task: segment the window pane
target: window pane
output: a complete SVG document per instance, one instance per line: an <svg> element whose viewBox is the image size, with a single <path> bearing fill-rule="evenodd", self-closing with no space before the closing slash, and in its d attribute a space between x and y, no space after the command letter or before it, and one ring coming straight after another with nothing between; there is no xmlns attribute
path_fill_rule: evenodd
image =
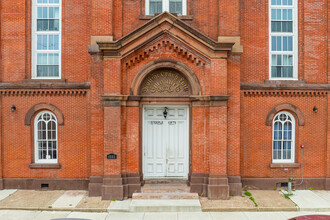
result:
<svg viewBox="0 0 330 220"><path fill-rule="evenodd" d="M288 20L292 21L293 20L292 17L292 9L288 9Z"/></svg>
<svg viewBox="0 0 330 220"><path fill-rule="evenodd" d="M58 19L59 17L59 7L55 7L54 10L54 18Z"/></svg>
<svg viewBox="0 0 330 220"><path fill-rule="evenodd" d="M271 20L276 20L276 9L271 9Z"/></svg>
<svg viewBox="0 0 330 220"><path fill-rule="evenodd" d="M59 50L59 35L53 35L54 37L54 50Z"/></svg>
<svg viewBox="0 0 330 220"><path fill-rule="evenodd" d="M161 13L163 11L162 8L162 1L160 0L150 0L149 9L150 7L149 13L152 15L157 13Z"/></svg>
<svg viewBox="0 0 330 220"><path fill-rule="evenodd" d="M48 7L42 7L42 18L48 18Z"/></svg>
<svg viewBox="0 0 330 220"><path fill-rule="evenodd" d="M37 18L42 18L42 7L37 7Z"/></svg>
<svg viewBox="0 0 330 220"><path fill-rule="evenodd" d="M277 13L277 20L282 20L281 11L282 13L281 9L276 9Z"/></svg>
<svg viewBox="0 0 330 220"><path fill-rule="evenodd" d="M282 49L282 37L276 37L277 45L276 51L281 51Z"/></svg>
<svg viewBox="0 0 330 220"><path fill-rule="evenodd" d="M272 55L272 66L276 65L276 55Z"/></svg>
<svg viewBox="0 0 330 220"><path fill-rule="evenodd" d="M54 7L49 7L49 18L54 18Z"/></svg>
<svg viewBox="0 0 330 220"><path fill-rule="evenodd" d="M276 51L276 37L272 36L271 40L272 38L272 51Z"/></svg>
<svg viewBox="0 0 330 220"><path fill-rule="evenodd" d="M293 38L294 37L290 36L288 38L288 51L293 51Z"/></svg>
<svg viewBox="0 0 330 220"><path fill-rule="evenodd" d="M277 65L280 66L282 65L282 55L277 55Z"/></svg>
<svg viewBox="0 0 330 220"><path fill-rule="evenodd" d="M169 7L170 13L178 13L176 14L181 15L182 13L182 0L170 0L169 5L170 9Z"/></svg>
<svg viewBox="0 0 330 220"><path fill-rule="evenodd" d="M288 51L288 37L283 37L283 51Z"/></svg>

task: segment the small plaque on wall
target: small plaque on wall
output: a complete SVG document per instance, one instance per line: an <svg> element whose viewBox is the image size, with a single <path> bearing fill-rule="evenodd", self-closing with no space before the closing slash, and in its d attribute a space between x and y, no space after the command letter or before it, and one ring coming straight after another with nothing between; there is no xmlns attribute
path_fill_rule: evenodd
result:
<svg viewBox="0 0 330 220"><path fill-rule="evenodd" d="M107 159L117 159L117 155L112 153L107 155Z"/></svg>

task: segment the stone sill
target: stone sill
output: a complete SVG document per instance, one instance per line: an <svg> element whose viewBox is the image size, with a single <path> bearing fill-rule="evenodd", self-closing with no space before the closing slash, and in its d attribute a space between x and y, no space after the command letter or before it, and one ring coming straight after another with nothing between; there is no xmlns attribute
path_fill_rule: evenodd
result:
<svg viewBox="0 0 330 220"><path fill-rule="evenodd" d="M156 16L150 15L139 15L139 19L142 20L150 20ZM181 20L193 20L193 15L185 15L183 16L176 16Z"/></svg>
<svg viewBox="0 0 330 220"><path fill-rule="evenodd" d="M60 169L61 167L61 165L57 163L51 164L34 163L33 163L31 163L30 165L29 163L29 168L34 169Z"/></svg>
<svg viewBox="0 0 330 220"><path fill-rule="evenodd" d="M271 163L270 166L270 168L300 168L300 164L298 163Z"/></svg>

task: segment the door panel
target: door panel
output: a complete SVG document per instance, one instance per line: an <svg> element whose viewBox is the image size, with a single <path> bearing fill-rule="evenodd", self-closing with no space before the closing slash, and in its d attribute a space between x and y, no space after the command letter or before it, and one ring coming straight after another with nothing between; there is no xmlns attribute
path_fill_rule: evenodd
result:
<svg viewBox="0 0 330 220"><path fill-rule="evenodd" d="M144 107L143 120L143 167L144 177L148 178L157 177L171 177L186 178L188 174L188 154L189 150L188 121L188 106L166 106L168 114L166 119L164 118L163 113L165 106L155 106L149 105Z"/></svg>

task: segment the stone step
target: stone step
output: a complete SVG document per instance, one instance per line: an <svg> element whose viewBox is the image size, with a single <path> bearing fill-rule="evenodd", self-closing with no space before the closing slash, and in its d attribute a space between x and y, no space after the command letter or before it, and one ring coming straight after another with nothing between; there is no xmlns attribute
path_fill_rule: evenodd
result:
<svg viewBox="0 0 330 220"><path fill-rule="evenodd" d="M145 200L149 199L158 200L181 200L179 199L186 200L194 200L199 199L199 197L197 193L186 193L188 192L180 193L175 192L169 193L170 192L166 193L162 192L160 193L151 192L153 193L148 193L142 192L144 193L133 193L132 198L134 200Z"/></svg>
<svg viewBox="0 0 330 220"><path fill-rule="evenodd" d="M168 192L172 192L183 193L181 192L189 193L190 191L190 187L189 187L185 184L146 184L141 188L142 192L149 193L153 192L157 193L164 192L164 193Z"/></svg>
<svg viewBox="0 0 330 220"><path fill-rule="evenodd" d="M201 212L201 205L199 200L198 199L192 200L142 200L135 200L133 199L130 205L130 211L133 212Z"/></svg>
<svg viewBox="0 0 330 220"><path fill-rule="evenodd" d="M148 179L143 181L145 181L145 184L175 184L173 185L178 184L185 184L185 185L187 184L187 180L173 179Z"/></svg>

